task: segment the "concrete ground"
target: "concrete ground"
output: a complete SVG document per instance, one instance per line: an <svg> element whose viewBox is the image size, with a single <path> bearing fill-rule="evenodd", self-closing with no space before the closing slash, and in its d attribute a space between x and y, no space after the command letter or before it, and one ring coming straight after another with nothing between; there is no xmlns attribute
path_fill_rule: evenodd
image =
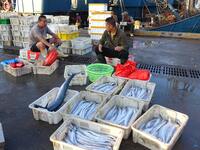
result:
<svg viewBox="0 0 200 150"><path fill-rule="evenodd" d="M31 110L28 107L28 105L53 88L61 85L64 80L63 76L64 72L64 66L70 62L65 61L61 61L59 69L51 76L37 75L28 75L17 78L11 76L0 69L0 121L3 125L6 142L6 150L53 150L53 146L49 140L50 135L59 127L61 123L57 125L50 125L44 122L34 120ZM200 79L181 78L169 76L153 75L151 81L157 84L152 100L151 105L158 104L175 110L187 114L190 118L188 123L182 135L175 145L173 150L200 150L200 137L199 133L200 127L200 121L198 115L200 112L200 103L199 99L200 95L199 91L200 85ZM196 41L175 39L149 38L137 37L134 40L132 49L130 52L135 55L135 59L141 63L156 64L167 64L187 67L188 68L199 68L200 61L199 56L200 46L200 42ZM144 150L146 148L138 144L133 144L131 135L128 140L123 141L120 148L122 150ZM0 51L0 61L5 59L14 57L14 55L7 54L3 51ZM79 91L84 89L84 87L76 86L70 88Z"/></svg>

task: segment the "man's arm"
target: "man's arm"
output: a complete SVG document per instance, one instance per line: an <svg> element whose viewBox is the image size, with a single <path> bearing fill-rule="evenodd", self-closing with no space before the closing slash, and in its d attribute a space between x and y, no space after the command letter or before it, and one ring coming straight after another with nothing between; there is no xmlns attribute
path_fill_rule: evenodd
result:
<svg viewBox="0 0 200 150"><path fill-rule="evenodd" d="M48 42L47 41L41 34L42 33L36 32L38 31L33 31L33 36L35 36L38 40L39 41L46 45L46 46L51 47L53 46Z"/></svg>
<svg viewBox="0 0 200 150"><path fill-rule="evenodd" d="M59 37L53 32L52 31L48 26L47 29L47 33L49 34L54 38L59 39Z"/></svg>

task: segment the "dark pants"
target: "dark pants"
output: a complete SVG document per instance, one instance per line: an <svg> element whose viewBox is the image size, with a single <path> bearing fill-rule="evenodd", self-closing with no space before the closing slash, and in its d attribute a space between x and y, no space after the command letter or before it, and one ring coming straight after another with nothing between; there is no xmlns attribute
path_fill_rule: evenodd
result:
<svg viewBox="0 0 200 150"><path fill-rule="evenodd" d="M112 49L104 47L103 46L102 51L101 53L98 49L98 45L95 49L95 50L97 57L97 58L100 63L106 63L105 56L111 58L118 58L120 59L122 64L124 64L128 59L128 55L129 55L128 51L123 50L119 52L114 50L115 49Z"/></svg>

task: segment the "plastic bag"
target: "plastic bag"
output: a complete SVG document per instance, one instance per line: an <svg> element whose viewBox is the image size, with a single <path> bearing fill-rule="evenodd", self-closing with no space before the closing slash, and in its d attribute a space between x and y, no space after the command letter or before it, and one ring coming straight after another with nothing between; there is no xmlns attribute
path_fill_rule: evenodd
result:
<svg viewBox="0 0 200 150"><path fill-rule="evenodd" d="M150 76L150 72L151 71L142 69L138 69L136 70L128 76L128 78L133 79L142 80L146 80L144 81L149 80Z"/></svg>
<svg viewBox="0 0 200 150"><path fill-rule="evenodd" d="M54 49L50 51L47 56L43 64L45 66L49 66L55 62L58 56L58 53L56 49Z"/></svg>
<svg viewBox="0 0 200 150"><path fill-rule="evenodd" d="M115 69L116 70L115 73L116 76L124 77L128 77L131 73L135 71L136 67L136 62L132 61L127 61L124 65L120 64L117 65Z"/></svg>

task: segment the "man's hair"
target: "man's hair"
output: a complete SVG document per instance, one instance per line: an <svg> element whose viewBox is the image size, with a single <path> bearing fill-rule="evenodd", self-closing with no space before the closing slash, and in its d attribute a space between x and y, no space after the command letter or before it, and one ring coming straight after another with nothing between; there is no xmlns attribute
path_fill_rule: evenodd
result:
<svg viewBox="0 0 200 150"><path fill-rule="evenodd" d="M110 18L106 18L105 22L106 20L106 23L110 24L114 27L116 27L116 22L114 18L112 17L108 17Z"/></svg>
<svg viewBox="0 0 200 150"><path fill-rule="evenodd" d="M40 17L39 15L38 22L42 20L43 19L47 19L46 16L42 15Z"/></svg>

